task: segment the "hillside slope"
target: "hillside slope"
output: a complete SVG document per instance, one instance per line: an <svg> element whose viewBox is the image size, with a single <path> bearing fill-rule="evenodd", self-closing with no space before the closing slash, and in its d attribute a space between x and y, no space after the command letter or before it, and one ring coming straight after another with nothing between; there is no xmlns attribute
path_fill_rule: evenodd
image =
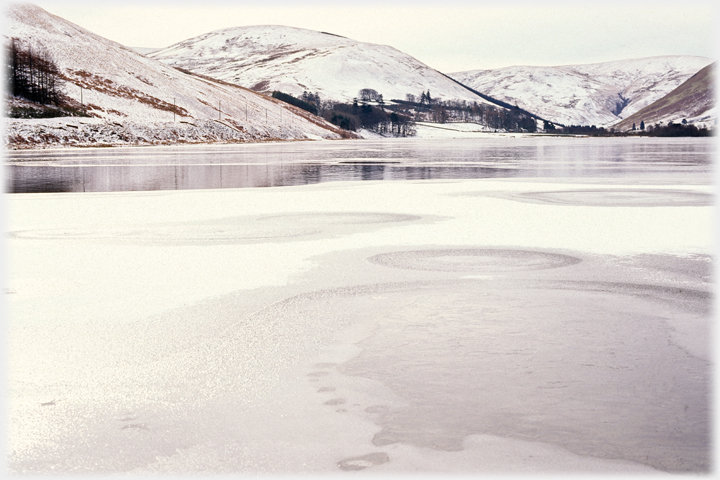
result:
<svg viewBox="0 0 720 480"><path fill-rule="evenodd" d="M714 126L714 121L717 117L714 99L714 73L716 62L704 68L665 96L614 125L617 130L624 131L631 130L634 123L638 129L642 122L648 126L652 124L675 122L685 120L689 123L701 126Z"/></svg>
<svg viewBox="0 0 720 480"><path fill-rule="evenodd" d="M91 118L75 117L64 123L57 119L7 120L6 145L17 148L47 144L81 145L108 142L112 144L224 141L253 141L277 139L340 138L346 133L325 121L286 104L240 87L208 78L184 73L99 36L33 5L10 5L6 10L6 41L14 37L22 47L49 54L57 65L64 83L64 93L68 103L86 112Z"/></svg>
<svg viewBox="0 0 720 480"><path fill-rule="evenodd" d="M566 125L609 125L629 116L664 96L713 61L709 58L692 56L663 56L592 64L548 67L540 66L516 66L490 70L476 70L449 74L454 78L470 87L511 104L515 104L548 120Z"/></svg>
<svg viewBox="0 0 720 480"><path fill-rule="evenodd" d="M374 89L383 96L384 100L405 99L407 94L419 95L429 90L433 98L445 100L457 99L482 104L487 102L414 58L389 46L361 42L328 33L283 26L251 26L219 30L183 41L148 55L169 65L241 85L254 90L267 93L277 90L297 96L305 92L318 92L322 99L350 103L362 88Z"/></svg>

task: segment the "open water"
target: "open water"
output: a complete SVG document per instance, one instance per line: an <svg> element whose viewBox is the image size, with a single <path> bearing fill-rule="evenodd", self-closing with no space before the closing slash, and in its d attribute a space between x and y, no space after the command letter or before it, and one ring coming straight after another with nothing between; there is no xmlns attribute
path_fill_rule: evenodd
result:
<svg viewBox="0 0 720 480"><path fill-rule="evenodd" d="M100 192L234 188L302 185L333 181L553 177L632 179L641 182L672 178L691 183L708 182L714 149L713 139L592 138L534 137L527 138L435 139L400 139L229 145L43 150L9 152L6 157L6 191L12 193L43 192Z"/></svg>

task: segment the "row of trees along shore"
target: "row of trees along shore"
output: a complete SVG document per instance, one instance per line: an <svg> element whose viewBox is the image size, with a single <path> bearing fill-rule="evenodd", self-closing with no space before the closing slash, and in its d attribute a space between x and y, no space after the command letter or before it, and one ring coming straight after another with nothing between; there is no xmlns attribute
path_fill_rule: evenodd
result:
<svg viewBox="0 0 720 480"><path fill-rule="evenodd" d="M363 128L380 133L401 136L413 135L415 130L414 125L416 121L439 123L461 122L482 124L492 129L513 132L526 132L533 133L538 131L537 120L517 107L499 108L492 105L457 100L443 101L432 97L429 90L418 95L407 94L404 100L393 99L390 103L385 103L383 95L372 89L361 89L352 104L322 101L318 93L304 92L298 99L286 94L282 94L296 101L304 102L305 108L298 103L293 104L321 116L332 123L348 130ZM703 127L699 128L686 122L649 125L646 129L643 121L640 131L636 128L631 131L621 131L609 128L581 125L561 126L548 121L542 121L546 133L562 135L615 136L643 135L648 136L711 136L713 131Z"/></svg>
<svg viewBox="0 0 720 480"><path fill-rule="evenodd" d="M306 91L298 98L282 92L276 91L272 93L273 97L303 109L309 112L322 117L328 121L346 130L355 131L362 128L384 135L399 136L410 136L415 134L414 122L410 116L386 108L382 96L373 90L373 94L366 89L360 91L360 96L363 100L354 99L352 104L322 100L317 92L313 93ZM369 105L369 101L377 102L377 105Z"/></svg>
<svg viewBox="0 0 720 480"><path fill-rule="evenodd" d="M477 123L493 129L514 132L537 132L537 122L533 117L522 111L518 107L510 108L501 108L491 105L461 100L442 100L432 97L429 90L420 95L406 94L405 100L394 100L399 109L412 113L416 121L422 121L438 123L456 122Z"/></svg>
<svg viewBox="0 0 720 480"><path fill-rule="evenodd" d="M704 127L700 127L684 122L670 122L664 125L660 124L651 124L645 128L644 121L642 130L618 131L611 127L607 129L603 127L574 125L554 128L553 130L546 130L550 133L554 133L576 135L599 136L644 136L667 137L696 137L713 136L713 131Z"/></svg>
<svg viewBox="0 0 720 480"><path fill-rule="evenodd" d="M410 136L415 134L415 121L440 123L455 122L470 122L483 124L492 129L517 132L537 132L537 124L535 119L518 109L505 109L475 102L471 103L464 101L443 101L432 97L429 91L423 92L418 96L407 94L405 100L394 99L389 103L385 103L383 96L373 89L366 88L360 90L357 97L350 103L323 101L318 93L305 92L298 98L282 92L272 92L274 97L320 116L346 130L366 129L377 133L398 136Z"/></svg>

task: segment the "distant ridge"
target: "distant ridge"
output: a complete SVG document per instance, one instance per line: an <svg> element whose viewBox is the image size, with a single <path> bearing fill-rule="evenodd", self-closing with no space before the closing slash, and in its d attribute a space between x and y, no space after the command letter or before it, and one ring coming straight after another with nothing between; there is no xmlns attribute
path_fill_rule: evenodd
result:
<svg viewBox="0 0 720 480"><path fill-rule="evenodd" d="M328 35L334 36L342 38L348 38L337 34L336 34L323 31L319 32Z"/></svg>
<svg viewBox="0 0 720 480"><path fill-rule="evenodd" d="M267 94L276 90L298 97L305 92L318 93L322 100L351 103L361 89L374 89L387 101L393 99L405 100L407 93L417 97L429 90L433 98L444 100L463 100L469 102L492 103L416 59L390 46L361 42L331 33L276 25L262 25L222 29L188 39L153 53L149 56L169 65L230 82Z"/></svg>
<svg viewBox="0 0 720 480"><path fill-rule="evenodd" d="M581 65L568 65L551 67L537 66L518 66L489 70L475 70L448 74L453 78L477 91L510 104L517 104L522 108L557 124L611 126L664 96L713 61L709 58L692 56L663 56Z"/></svg>
<svg viewBox="0 0 720 480"><path fill-rule="evenodd" d="M624 131L631 130L634 123L638 130L642 121L648 127L653 124L666 124L670 122L680 122L684 121L688 123L714 126L716 115L715 110L715 72L717 61L707 66L701 70L665 96L614 125L617 130Z"/></svg>

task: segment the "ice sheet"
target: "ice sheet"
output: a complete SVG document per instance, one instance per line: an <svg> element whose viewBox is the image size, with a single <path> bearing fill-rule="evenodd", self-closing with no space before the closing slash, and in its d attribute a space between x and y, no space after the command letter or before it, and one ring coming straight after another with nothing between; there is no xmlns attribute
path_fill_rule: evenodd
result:
<svg viewBox="0 0 720 480"><path fill-rule="evenodd" d="M232 472L311 473L362 470L378 472L610 472L707 471L710 463L709 374L713 207L705 201L676 204L676 191L704 200L711 187L663 185L637 205L614 205L621 189L635 199L636 185L593 183L593 206L572 203L575 193L556 203L519 201L545 192L576 192L588 183L487 180L466 181L364 182L258 189L98 194L33 194L8 196L9 248L9 470L18 473L228 473ZM598 202L608 187L613 195Z"/></svg>

